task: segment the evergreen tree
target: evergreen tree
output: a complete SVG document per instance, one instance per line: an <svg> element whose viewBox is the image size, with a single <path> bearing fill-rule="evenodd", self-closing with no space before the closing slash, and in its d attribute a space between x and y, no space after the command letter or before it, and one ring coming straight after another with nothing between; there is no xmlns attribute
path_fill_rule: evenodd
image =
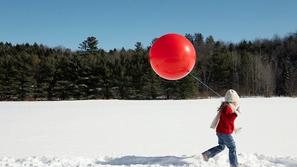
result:
<svg viewBox="0 0 297 167"><path fill-rule="evenodd" d="M220 53L214 53L214 55L212 57L213 66L212 67L212 78L211 80L212 84L210 85L213 85L219 90L222 92L225 92L225 90L230 88L232 85L232 58L231 56L226 49L227 48L222 48Z"/></svg>
<svg viewBox="0 0 297 167"><path fill-rule="evenodd" d="M13 62L13 56L7 55L5 55L0 57L0 96L1 100L17 100L19 95L18 93L17 76L18 74Z"/></svg>
<svg viewBox="0 0 297 167"><path fill-rule="evenodd" d="M93 53L97 51L98 51L98 39L97 41L96 37L92 36L91 37L87 37L87 39L80 44L79 45L79 50L80 48L82 52L87 53Z"/></svg>
<svg viewBox="0 0 297 167"><path fill-rule="evenodd" d="M193 98L198 95L198 86L195 79L193 77L189 76L186 77L180 80L178 87L179 97L181 99L186 99Z"/></svg>
<svg viewBox="0 0 297 167"><path fill-rule="evenodd" d="M55 87L56 81L56 58L52 55L47 57L42 57L40 60L40 62L37 68L35 77L36 83L35 93L35 98L39 99L48 100L52 100L53 96L53 88Z"/></svg>

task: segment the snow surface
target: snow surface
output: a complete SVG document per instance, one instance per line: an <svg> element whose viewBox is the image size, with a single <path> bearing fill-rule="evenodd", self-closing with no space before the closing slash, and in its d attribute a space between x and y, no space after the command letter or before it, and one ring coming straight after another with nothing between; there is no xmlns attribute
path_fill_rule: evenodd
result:
<svg viewBox="0 0 297 167"><path fill-rule="evenodd" d="M218 167L228 166L228 153L227 149L207 163L202 160L200 153L217 144L217 139L214 131L209 126L222 99L203 99L199 100L187 100L139 101L103 100L73 101L45 102L0 102L0 166L156 166L214 166ZM242 98L240 103L242 115L237 120L238 127L243 127L242 131L234 136L236 142L239 162L244 166L257 167L276 166L297 167L297 136L296 132L297 126L297 98Z"/></svg>

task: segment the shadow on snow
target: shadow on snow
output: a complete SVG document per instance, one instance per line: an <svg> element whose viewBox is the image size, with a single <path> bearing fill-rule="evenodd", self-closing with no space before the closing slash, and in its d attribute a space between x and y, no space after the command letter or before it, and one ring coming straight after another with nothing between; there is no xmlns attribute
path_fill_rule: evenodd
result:
<svg viewBox="0 0 297 167"><path fill-rule="evenodd" d="M111 159L109 159L105 161L98 161L94 162L97 164L104 165L128 165L126 166L133 165L154 165L167 166L171 165L176 166L181 166L188 165L190 164L186 162L183 160L189 157L181 157L171 156L155 157L151 157L133 156L123 156L123 157Z"/></svg>

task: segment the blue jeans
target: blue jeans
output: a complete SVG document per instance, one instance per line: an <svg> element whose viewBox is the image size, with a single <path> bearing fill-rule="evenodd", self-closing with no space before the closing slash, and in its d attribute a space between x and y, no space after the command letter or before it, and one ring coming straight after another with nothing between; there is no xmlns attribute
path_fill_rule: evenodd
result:
<svg viewBox="0 0 297 167"><path fill-rule="evenodd" d="M229 157L230 165L233 167L237 167L238 165L237 157L236 152L236 146L233 138L232 135L223 134L217 133L218 139L218 143L219 145L208 150L202 153L205 155L209 158L213 157L225 149L225 147L226 145L229 150Z"/></svg>

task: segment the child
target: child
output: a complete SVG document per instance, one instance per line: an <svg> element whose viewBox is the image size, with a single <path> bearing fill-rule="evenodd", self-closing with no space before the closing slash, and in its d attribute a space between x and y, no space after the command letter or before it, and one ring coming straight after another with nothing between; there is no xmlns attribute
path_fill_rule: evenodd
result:
<svg viewBox="0 0 297 167"><path fill-rule="evenodd" d="M238 165L237 157L236 152L236 146L233 138L231 134L233 133L234 129L234 121L238 115L239 113L239 109L238 105L239 101L239 97L236 91L235 91L231 89L226 92L225 98L225 102L222 102L221 106L219 107L217 116L216 117L212 123L211 128L215 128L218 138L218 143L219 145L208 150L202 153L203 159L207 162L209 158L213 157L217 154L224 150L224 149L226 145L229 150L229 156L230 166L233 167L237 167Z"/></svg>

